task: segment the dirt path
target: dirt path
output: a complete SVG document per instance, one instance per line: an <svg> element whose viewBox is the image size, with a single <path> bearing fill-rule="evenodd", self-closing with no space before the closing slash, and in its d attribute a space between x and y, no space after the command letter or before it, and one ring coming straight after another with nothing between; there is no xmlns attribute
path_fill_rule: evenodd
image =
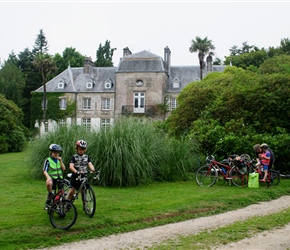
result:
<svg viewBox="0 0 290 250"><path fill-rule="evenodd" d="M245 220L252 217L260 215L265 215L283 210L290 207L290 196L284 196L278 199L267 202L263 202L246 207L241 209L207 217L203 217L191 220L140 230L101 238L97 238L83 241L66 244L60 246L46 249L52 250L69 249L96 250L137 249L145 249L150 246L157 244L167 239L171 239L180 235L189 235L196 234L203 230L216 228L230 224L241 220ZM281 229L276 229L272 231L267 231L257 235L255 237L245 239L236 243L232 243L221 247L212 247L212 249L227 250L225 249L237 250L246 249L281 250L290 249L290 224Z"/></svg>

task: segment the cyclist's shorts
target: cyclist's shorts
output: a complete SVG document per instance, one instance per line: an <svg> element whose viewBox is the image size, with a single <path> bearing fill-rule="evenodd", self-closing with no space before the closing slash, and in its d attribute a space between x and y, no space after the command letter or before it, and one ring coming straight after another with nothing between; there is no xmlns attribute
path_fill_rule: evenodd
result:
<svg viewBox="0 0 290 250"><path fill-rule="evenodd" d="M77 176L78 175L72 174L71 176L70 185L77 190L78 190L81 184L82 183L78 180L76 180Z"/></svg>
<svg viewBox="0 0 290 250"><path fill-rule="evenodd" d="M264 171L269 169L269 166L267 165L263 165L263 167Z"/></svg>

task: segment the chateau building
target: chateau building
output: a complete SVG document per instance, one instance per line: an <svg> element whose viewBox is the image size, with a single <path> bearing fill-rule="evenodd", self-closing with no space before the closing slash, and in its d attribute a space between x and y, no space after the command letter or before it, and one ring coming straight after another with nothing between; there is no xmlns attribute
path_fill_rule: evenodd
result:
<svg viewBox="0 0 290 250"><path fill-rule="evenodd" d="M90 130L110 127L118 117L132 115L140 117L146 117L156 120L164 120L178 104L176 99L181 90L187 85L194 81L199 81L200 72L199 65L195 66L171 66L171 52L169 48L165 46L163 58L146 50L132 54L128 48L123 48L123 55L117 67L95 67L91 59L86 57L83 67L75 68L69 67L50 81L46 83L46 93L55 92L64 93L59 98L59 109L66 109L68 103L74 102L76 105L76 111L74 117L68 117L59 121L48 120L48 123L41 123L40 132L42 134L53 129L58 125L71 124L83 125ZM226 66L212 65L212 58L208 57L206 61L206 66L203 71L204 76L213 71L223 71ZM34 91L37 92L43 92L43 86Z"/></svg>

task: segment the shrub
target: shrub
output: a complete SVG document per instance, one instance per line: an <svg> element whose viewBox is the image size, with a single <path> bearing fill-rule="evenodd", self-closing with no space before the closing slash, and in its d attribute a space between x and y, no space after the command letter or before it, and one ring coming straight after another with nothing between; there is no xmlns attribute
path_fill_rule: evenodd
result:
<svg viewBox="0 0 290 250"><path fill-rule="evenodd" d="M31 174L39 179L43 176L42 169L43 162L48 156L49 152L48 148L51 143L55 143L60 144L63 148L62 158L67 168L66 172L68 172L69 159L75 152L75 141L81 139L86 140L88 144L87 154L89 155L94 166L101 171L99 185L108 186L134 186L147 184L156 181L167 181L186 180L194 167L197 163L198 148L193 141L184 139L179 140L169 137L150 121L145 121L141 122L133 118L119 119L110 129L106 131L101 129L100 131L88 132L79 126L66 128L61 128L54 132L47 134L44 138L39 138L33 142L28 156Z"/></svg>

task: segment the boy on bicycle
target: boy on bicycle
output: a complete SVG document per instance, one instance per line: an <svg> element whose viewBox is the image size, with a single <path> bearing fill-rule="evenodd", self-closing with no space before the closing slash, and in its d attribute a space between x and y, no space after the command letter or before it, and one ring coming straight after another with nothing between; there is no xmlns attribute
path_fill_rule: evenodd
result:
<svg viewBox="0 0 290 250"><path fill-rule="evenodd" d="M91 171L95 172L95 169L90 159L90 158L85 152L87 148L87 142L83 140L78 140L76 143L76 151L78 152L71 157L69 167L72 173L70 183L71 187L68 194L68 200L71 200L75 192L80 186L80 182L77 178L79 175L87 171L87 166Z"/></svg>
<svg viewBox="0 0 290 250"><path fill-rule="evenodd" d="M50 156L46 159L44 163L43 172L46 178L46 185L48 193L47 199L46 203L49 204L53 198L54 194L53 196L52 190L56 188L56 184L58 179L63 179L63 171L65 170L65 166L59 154L63 151L62 150L61 146L57 144L51 144L49 147L50 152Z"/></svg>

